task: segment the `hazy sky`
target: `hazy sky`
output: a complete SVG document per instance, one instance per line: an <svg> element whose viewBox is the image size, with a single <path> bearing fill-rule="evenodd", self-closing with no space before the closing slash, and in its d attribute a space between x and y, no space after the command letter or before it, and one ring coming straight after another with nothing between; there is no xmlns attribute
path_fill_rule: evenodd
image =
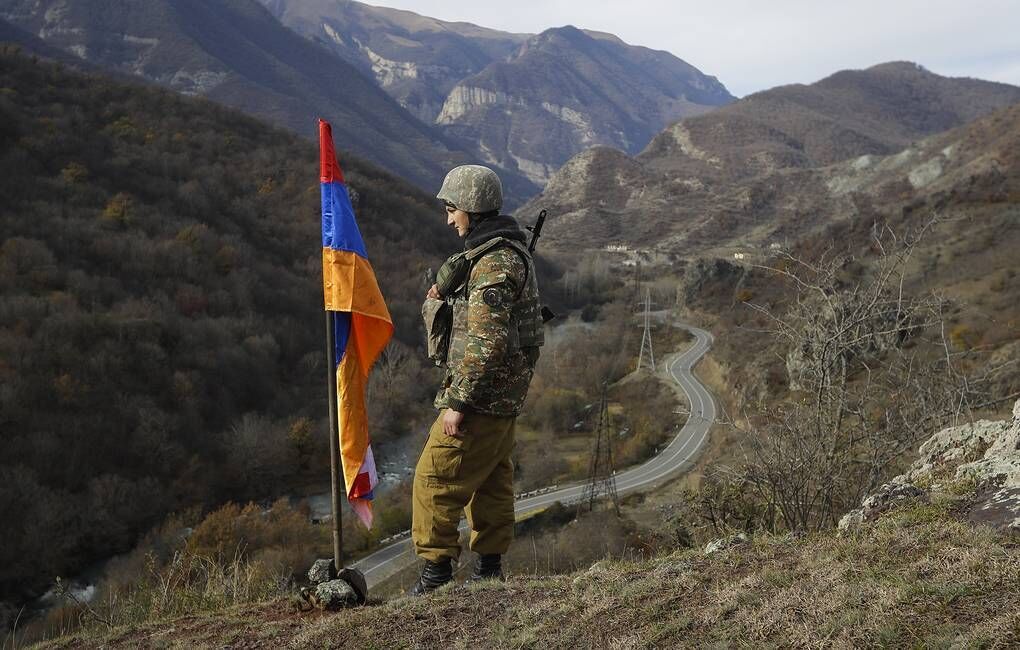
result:
<svg viewBox="0 0 1020 650"><path fill-rule="evenodd" d="M369 0L370 4L406 9L445 20L460 20L507 31L532 33L567 24L614 33L629 43L668 51L717 78L737 97L785 83L810 83L845 68L861 68L892 60L911 60L945 76L968 76L1020 85L1020 0L863 0L837 2L829 0L700 0L696 2L656 0L512 0L497 2L454 0Z"/></svg>

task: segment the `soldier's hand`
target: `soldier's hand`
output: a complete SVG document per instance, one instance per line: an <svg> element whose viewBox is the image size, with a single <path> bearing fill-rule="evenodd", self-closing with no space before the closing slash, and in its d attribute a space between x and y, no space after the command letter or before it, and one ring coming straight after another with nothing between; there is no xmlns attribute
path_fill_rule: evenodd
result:
<svg viewBox="0 0 1020 650"><path fill-rule="evenodd" d="M427 298L437 299L441 299L443 297L439 293L437 284L432 284L427 293Z"/></svg>
<svg viewBox="0 0 1020 650"><path fill-rule="evenodd" d="M446 435L458 438L462 436L464 432L460 426L464 419L464 413L447 408L443 418L443 428Z"/></svg>

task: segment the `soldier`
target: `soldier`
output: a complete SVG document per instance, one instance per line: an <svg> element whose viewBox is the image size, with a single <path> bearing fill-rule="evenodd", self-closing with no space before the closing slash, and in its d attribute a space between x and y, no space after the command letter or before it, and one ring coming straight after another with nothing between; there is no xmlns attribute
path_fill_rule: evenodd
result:
<svg viewBox="0 0 1020 650"><path fill-rule="evenodd" d="M412 538L417 555L426 560L420 578L408 593L421 596L452 580L452 563L460 554L458 523L464 510L470 527L470 547L478 556L470 580L502 579L501 559L512 539L514 521L512 452L516 416L520 413L543 341L542 323L536 274L524 232L512 217L498 214L502 204L502 187L497 175L485 166L465 165L451 170L437 196L444 201L448 222L465 241L465 253L454 256L439 274L440 289L434 284L426 300L444 299L452 308L451 330L445 360L446 374L434 404L440 410L417 464L414 476Z"/></svg>

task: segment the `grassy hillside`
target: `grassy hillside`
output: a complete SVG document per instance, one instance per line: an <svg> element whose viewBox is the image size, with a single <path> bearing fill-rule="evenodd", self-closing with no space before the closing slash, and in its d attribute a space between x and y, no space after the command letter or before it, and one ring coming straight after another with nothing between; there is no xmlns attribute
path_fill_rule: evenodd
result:
<svg viewBox="0 0 1020 650"><path fill-rule="evenodd" d="M496 648L711 647L1012 647L1020 643L1020 552L1010 538L954 519L955 497L895 509L859 532L843 537L830 533L802 537L761 535L750 543L707 555L700 549L679 550L644 561L603 561L578 574L537 578L511 577L506 583L449 587L426 599L399 599L336 614L299 611L295 602L280 600L126 628L81 634L44 645L49 648L88 646L181 648L232 647Z"/></svg>
<svg viewBox="0 0 1020 650"><path fill-rule="evenodd" d="M0 553L0 601L16 602L38 593L58 575L71 575L94 560L130 549L138 535L170 512L188 506L210 507L227 499L267 498L311 476L326 477L320 263L318 152L314 143L206 101L69 71L4 49L0 53L0 371L0 518L5 523ZM431 198L372 166L344 154L346 142L337 140L369 252L396 323L396 353L419 345L420 273L458 245ZM414 353L389 358L386 375L374 380L372 410L379 439L401 435L429 404L428 380Z"/></svg>
<svg viewBox="0 0 1020 650"><path fill-rule="evenodd" d="M945 313L945 335L955 353L973 352L964 369L979 375L998 367L997 378L989 387L992 398L1003 399L1020 391L1020 369L1015 362L1020 345L1020 290L1014 257L1020 242L1020 155L1020 107L1020 103L945 133L922 140L898 154L885 157L869 156L815 170L786 173L754 186L761 201L757 208L775 240L786 243L792 255L813 261L826 252L845 251L863 268L873 267L879 256L875 232L887 226L900 234L918 230L935 216L937 220L918 244L907 267L906 289L916 296L934 291L948 300ZM782 382L763 379L782 365L772 353L760 353L755 363L747 363L745 349L774 350L785 357L786 349L776 349L777 339L759 331L770 325L744 302L782 307L790 287L782 278L752 264L777 267L787 262L780 251L763 250L749 243L740 247L714 249L727 256L733 250L747 251L748 261L729 261L730 273L717 273L687 299L687 307L706 316L719 337L716 355L735 369L728 385L740 391L759 391ZM720 217L703 229L700 237L713 238L726 224ZM746 222L729 222L745 229L754 224L755 218L745 213Z"/></svg>

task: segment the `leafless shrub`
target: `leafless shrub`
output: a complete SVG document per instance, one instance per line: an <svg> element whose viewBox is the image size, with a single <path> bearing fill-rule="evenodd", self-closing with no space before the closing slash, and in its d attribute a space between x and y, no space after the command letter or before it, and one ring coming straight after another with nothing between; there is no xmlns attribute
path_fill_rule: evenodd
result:
<svg viewBox="0 0 1020 650"><path fill-rule="evenodd" d="M933 222L903 238L888 229L872 231L874 257L867 266L852 254L829 251L813 262L785 253L772 265L759 267L790 283L791 299L785 307L746 303L768 321L766 333L784 342L791 391L787 399L760 404L746 416L748 446L743 464L735 470L720 470L718 479L752 496L750 501L723 498L732 490L700 493L699 513L716 527L816 530L830 526L903 463L907 453L941 426L954 422L986 400L983 383L962 371L968 350L957 349L946 332L948 301L936 292L911 294L910 262L915 246Z"/></svg>

